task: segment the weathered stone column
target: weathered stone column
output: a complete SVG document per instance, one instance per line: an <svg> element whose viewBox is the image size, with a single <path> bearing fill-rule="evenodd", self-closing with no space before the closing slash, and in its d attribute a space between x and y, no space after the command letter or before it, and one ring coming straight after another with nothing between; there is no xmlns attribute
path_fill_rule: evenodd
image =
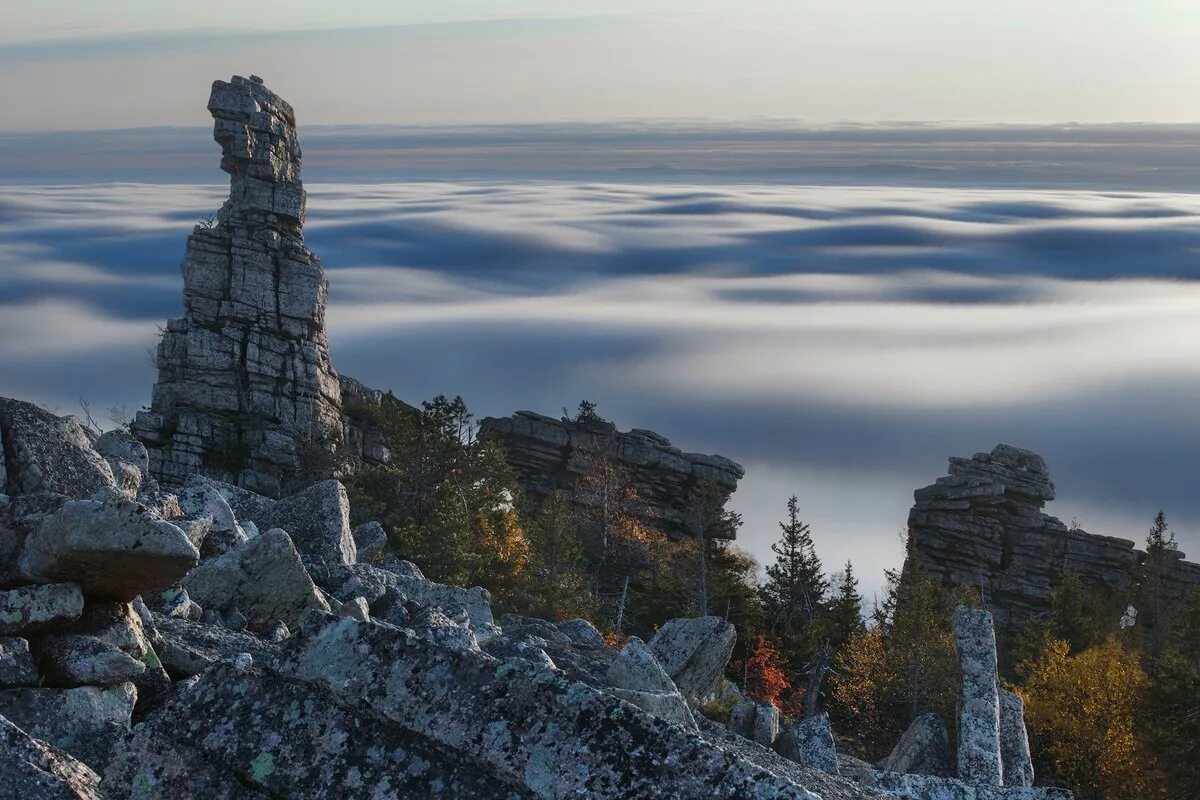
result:
<svg viewBox="0 0 1200 800"><path fill-rule="evenodd" d="M1002 786L1002 763L1000 747L1000 718L997 676L997 656L993 620L989 611L958 606L954 615L954 638L961 674L961 694L959 714L957 775L959 779L971 785L986 786Z"/></svg>
<svg viewBox="0 0 1200 800"><path fill-rule="evenodd" d="M1026 726L1024 720L1024 706L1022 698L1007 691L1000 690L1000 740L1003 770L1003 781L1005 786L1020 787L1029 787L1033 785L1034 773Z"/></svg>

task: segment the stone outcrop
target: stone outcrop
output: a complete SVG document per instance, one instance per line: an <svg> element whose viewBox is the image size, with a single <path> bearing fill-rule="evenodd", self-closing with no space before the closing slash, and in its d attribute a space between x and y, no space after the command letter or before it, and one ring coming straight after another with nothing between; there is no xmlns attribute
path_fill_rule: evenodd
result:
<svg viewBox="0 0 1200 800"><path fill-rule="evenodd" d="M1000 745L1003 769L1003 781L1005 786L1025 787L1032 786L1034 782L1034 772L1027 731L1024 719L1024 702L1021 697L1001 689L1000 696Z"/></svg>
<svg viewBox="0 0 1200 800"><path fill-rule="evenodd" d="M148 449L150 470L166 487L181 486L191 473L207 475L272 496L279 494L298 469L298 457L333 449L343 436L340 383L329 359L325 322L327 284L321 262L304 244L305 194L301 178L301 154L293 109L258 80L235 77L229 82L215 81L207 107L215 120L214 137L222 149L221 168L230 175L230 195L212 224L200 223L189 236L183 263L185 317L169 321L155 356L159 373L149 411L139 413L133 430Z"/></svg>
<svg viewBox="0 0 1200 800"><path fill-rule="evenodd" d="M780 722L778 709L772 703L761 703L748 699L739 703L731 710L728 726L729 730L768 748L774 745L780 731Z"/></svg>
<svg viewBox="0 0 1200 800"><path fill-rule="evenodd" d="M986 611L959 606L955 611L953 622L954 641L961 677L958 739L957 777L966 783L977 786L1002 786L1002 763L1000 749L1000 713L996 647L992 616Z"/></svg>
<svg viewBox="0 0 1200 800"><path fill-rule="evenodd" d="M660 664L684 696L694 702L699 702L715 689L722 678L736 641L736 632L733 625L720 617L706 617L673 619L664 624L650 642L650 648Z"/></svg>
<svg viewBox="0 0 1200 800"><path fill-rule="evenodd" d="M601 420L572 420L557 419L522 410L509 418L484 418L480 424L481 435L491 437L503 445L509 462L517 471L523 493L535 499L556 493L585 510L595 511L603 501L603 490L595 485L597 474L622 487L611 494L622 494L621 509L650 528L677 538L694 536L694 525L689 518L689 499L700 486L710 482L725 499L732 493L745 472L741 466L722 456L683 452L657 433L646 430L618 431L612 423ZM709 532L712 537L734 538L734 529Z"/></svg>
<svg viewBox="0 0 1200 800"><path fill-rule="evenodd" d="M929 575L945 583L984 591L999 630L1007 634L1032 616L1047 609L1053 589L1064 571L1075 572L1086 584L1119 592L1129 586L1132 572L1145 556L1129 540L1091 534L1041 512L1046 502L1056 496L1045 461L1035 453L1001 444L988 453L979 453L970 458L950 458L949 475L917 491L908 522L910 555ZM1170 596L1187 597L1200 585L1200 565L1183 561L1181 553L1166 579L1166 591ZM1138 624L1151 625L1153 621L1147 613L1139 613Z"/></svg>
<svg viewBox="0 0 1200 800"><path fill-rule="evenodd" d="M0 493L15 494L51 493L74 498L88 498L101 489L116 485L111 466L93 447L96 435L73 417L58 417L33 404L8 398L0 398L0 441L2 445L6 482L0 486Z"/></svg>
<svg viewBox="0 0 1200 800"><path fill-rule="evenodd" d="M828 714L820 714L800 721L783 729L778 738L775 747L782 756L805 766L835 775L840 771L836 746Z"/></svg>

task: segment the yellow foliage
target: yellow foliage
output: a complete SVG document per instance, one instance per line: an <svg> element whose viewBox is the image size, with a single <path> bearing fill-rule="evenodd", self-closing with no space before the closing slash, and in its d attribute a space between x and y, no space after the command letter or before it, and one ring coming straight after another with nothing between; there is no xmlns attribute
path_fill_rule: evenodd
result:
<svg viewBox="0 0 1200 800"><path fill-rule="evenodd" d="M1139 800L1167 796L1154 760L1136 734L1135 719L1149 684L1138 654L1125 648L1115 637L1072 657L1067 641L1050 640L1041 655L1021 667L1029 677L1020 693L1026 701L1027 722L1036 742L1059 776L1076 786L1078 797L1099 800Z"/></svg>
<svg viewBox="0 0 1200 800"><path fill-rule="evenodd" d="M854 632L836 654L834 660L834 676L831 681L831 703L838 716L848 721L853 728L860 730L875 727L879 716L879 701L882 688L887 679L887 664L883 634L878 628L866 628Z"/></svg>

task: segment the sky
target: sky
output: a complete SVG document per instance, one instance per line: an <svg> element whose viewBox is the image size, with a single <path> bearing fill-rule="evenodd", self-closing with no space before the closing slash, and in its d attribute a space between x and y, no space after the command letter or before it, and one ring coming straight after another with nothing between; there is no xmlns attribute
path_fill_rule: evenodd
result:
<svg viewBox="0 0 1200 800"><path fill-rule="evenodd" d="M869 599L901 557L900 537L914 490L945 474L946 460L1009 443L1044 454L1060 491L1047 511L1092 531L1141 541L1155 511L1165 509L1185 551L1200 558L1200 282L1200 127L1191 101L1200 76L1200 4L1044 2L654 2L122 2L0 3L0 392L72 414L84 394L95 409L146 404L155 373L147 357L163 320L181 314L179 263L187 233L218 207L227 189L205 104L212 79L256 72L298 109L310 199L306 240L324 261L331 281L330 340L337 369L414 403L439 393L461 394L480 417L528 409L554 415L586 398L623 428L654 428L686 450L723 453L748 469L733 503L746 519L738 543L763 561L793 492L830 570L852 558Z"/></svg>
<svg viewBox="0 0 1200 800"><path fill-rule="evenodd" d="M205 88L214 76L254 72L300 108L305 124L437 124L697 118L722 120L797 119L811 122L923 120L1026 123L1140 121L1197 122L1192 102L1200 71L1200 4L1193 0L1141 0L1136 3L1035 0L983 3L955 0L469 0L422 2L294 0L290 2L111 0L100 2L0 0L0 98L3 130L56 130L202 124Z"/></svg>

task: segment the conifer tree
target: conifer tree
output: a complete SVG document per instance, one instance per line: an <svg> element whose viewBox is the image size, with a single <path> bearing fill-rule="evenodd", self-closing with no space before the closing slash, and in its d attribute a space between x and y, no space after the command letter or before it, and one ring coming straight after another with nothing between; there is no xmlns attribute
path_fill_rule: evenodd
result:
<svg viewBox="0 0 1200 800"><path fill-rule="evenodd" d="M833 590L825 614L827 634L835 651L839 649L854 633L863 627L862 610L862 598L858 591L858 580L854 574L852 563L848 559L843 570L835 576Z"/></svg>
<svg viewBox="0 0 1200 800"><path fill-rule="evenodd" d="M771 549L776 555L775 563L766 567L767 581L762 588L763 599L768 608L772 627L776 631L800 631L812 624L820 612L828 586L819 558L816 554L809 525L799 519L798 499L794 494L788 501L788 520L780 523L781 533L779 540L771 545Z"/></svg>

